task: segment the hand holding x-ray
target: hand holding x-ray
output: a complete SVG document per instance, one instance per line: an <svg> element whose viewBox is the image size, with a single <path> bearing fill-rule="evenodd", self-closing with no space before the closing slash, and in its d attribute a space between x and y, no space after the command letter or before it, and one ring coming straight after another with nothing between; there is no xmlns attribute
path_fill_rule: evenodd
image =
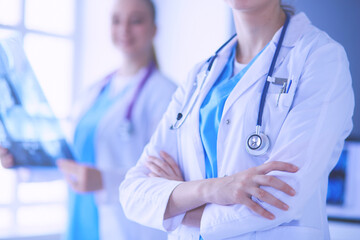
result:
<svg viewBox="0 0 360 240"><path fill-rule="evenodd" d="M52 167L56 166L55 161L59 158L69 158L73 159L73 155L69 146L66 141L58 120L52 111L26 57L19 39L15 37L11 37L0 40L0 145L11 153L13 160L12 166L31 166ZM9 157L5 157L5 162L8 162Z"/></svg>

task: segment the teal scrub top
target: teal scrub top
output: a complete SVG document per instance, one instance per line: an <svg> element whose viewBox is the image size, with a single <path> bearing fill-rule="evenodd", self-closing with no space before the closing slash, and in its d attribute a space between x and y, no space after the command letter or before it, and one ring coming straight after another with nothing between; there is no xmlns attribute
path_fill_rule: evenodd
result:
<svg viewBox="0 0 360 240"><path fill-rule="evenodd" d="M97 130L97 128L103 117L114 103L122 96L124 95L128 87L126 87L115 96L110 95L111 82L107 84L99 95L92 107L86 112L79 122L76 128L73 147L76 158L76 162L94 166L96 162L95 156L95 145L96 141L95 137ZM81 239L92 240L99 240L99 222L98 211L95 202L94 193L86 193L80 194L70 190L69 197L69 223L66 236L65 237L66 240L77 240Z"/></svg>
<svg viewBox="0 0 360 240"><path fill-rule="evenodd" d="M224 106L228 97L236 85L266 47L257 54L239 73L233 76L234 69L234 65L237 43L233 49L227 63L222 72L209 92L203 102L200 109L200 135L202 142L205 155L205 178L218 178L217 159L217 137L219 125L220 124ZM204 240L200 235L199 240Z"/></svg>
<svg viewBox="0 0 360 240"><path fill-rule="evenodd" d="M237 74L233 77L236 48L236 44L232 51L228 61L222 72L209 92L203 102L200 109L200 133L205 155L205 168L206 178L214 178L218 177L217 172L217 137L219 125L220 124L224 106L228 97L236 85L243 76L266 47L259 53Z"/></svg>

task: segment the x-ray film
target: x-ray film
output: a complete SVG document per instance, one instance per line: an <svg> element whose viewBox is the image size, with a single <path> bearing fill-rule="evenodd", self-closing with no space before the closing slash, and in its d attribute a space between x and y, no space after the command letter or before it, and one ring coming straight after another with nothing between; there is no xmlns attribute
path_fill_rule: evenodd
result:
<svg viewBox="0 0 360 240"><path fill-rule="evenodd" d="M15 162L15 166L35 166L50 167L55 166L55 161L60 158L68 158L73 159L72 151L66 141L58 120L53 113L38 82L25 54L20 40L15 37L0 40L0 145L8 149L14 157Z"/></svg>

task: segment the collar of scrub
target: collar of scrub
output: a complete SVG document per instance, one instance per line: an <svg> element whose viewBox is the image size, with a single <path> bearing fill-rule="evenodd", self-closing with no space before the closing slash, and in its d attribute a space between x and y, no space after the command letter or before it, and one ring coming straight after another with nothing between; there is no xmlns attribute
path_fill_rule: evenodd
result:
<svg viewBox="0 0 360 240"><path fill-rule="evenodd" d="M247 71L261 54L267 47L268 46L270 42L247 64L242 64L238 63L235 56L236 56L236 51L238 43L237 45L236 43L232 50L231 54L225 68L228 73L226 74L225 74L224 78L229 79L232 81L236 81L237 82L244 76ZM240 65L237 66L240 66L241 70L237 72L235 66L236 63Z"/></svg>
<svg viewBox="0 0 360 240"><path fill-rule="evenodd" d="M142 76L146 74L146 69L145 67L141 69L135 74L130 76L120 76L120 75L116 73L112 76L110 81L109 82L106 87L109 87L109 96L113 98L125 90L123 89L127 89L139 84L140 80L141 80Z"/></svg>

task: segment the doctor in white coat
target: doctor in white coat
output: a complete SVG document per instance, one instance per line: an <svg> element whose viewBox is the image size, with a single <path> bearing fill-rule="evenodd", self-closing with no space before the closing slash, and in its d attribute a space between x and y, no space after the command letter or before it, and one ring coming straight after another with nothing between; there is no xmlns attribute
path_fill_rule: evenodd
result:
<svg viewBox="0 0 360 240"><path fill-rule="evenodd" d="M97 239L94 229L99 228L99 240L124 239L163 239L167 236L163 232L149 228L128 220L125 216L118 200L119 186L124 177L127 170L134 166L144 147L149 140L165 111L176 88L174 84L160 73L156 66L156 58L153 48L153 39L156 33L154 4L149 0L116 0L114 6L112 17L112 39L114 44L123 56L124 61L120 68L95 86L80 99L86 100L80 105L78 122L74 139L74 146L80 149L80 155L87 159L95 158L94 167L87 161L83 164L68 160L62 160L58 162L59 169L67 176L67 180L76 192L95 193L94 200L97 211L83 206L91 204L80 194L70 195L70 221L68 235L68 239ZM94 141L93 157L91 155L91 144L87 141ZM83 235L79 235L80 230L84 231ZM88 224L89 220L93 222Z"/></svg>
<svg viewBox="0 0 360 240"><path fill-rule="evenodd" d="M69 195L69 221L65 240L126 240L130 239L159 240L166 239L166 233L158 230L149 228L129 220L125 216L118 200L119 186L125 176L126 171L135 165L137 161L163 115L176 89L175 85L156 68L156 58L153 47L153 39L156 33L154 4L149 0L115 0L112 16L112 41L122 55L124 60L118 70L94 85L79 97L79 101L73 109L74 114L73 125L75 126L73 146L77 160L63 159L57 161L59 168L72 188ZM12 156L8 154L5 149L0 148L0 156L4 167L12 167ZM41 180L48 181L52 179L43 171L34 175L43 175Z"/></svg>
<svg viewBox="0 0 360 240"><path fill-rule="evenodd" d="M219 49L213 57L196 66L189 75L189 79L177 90L167 111L136 166L129 171L120 187L120 199L126 215L131 219L145 225L169 232L169 239L200 239L209 240L232 239L330 239L325 207L328 174L335 165L340 155L345 139L351 131L354 100L348 61L343 47L333 40L326 33L314 27L303 12L294 16L283 9L279 0L224 0L233 10L237 35Z"/></svg>

